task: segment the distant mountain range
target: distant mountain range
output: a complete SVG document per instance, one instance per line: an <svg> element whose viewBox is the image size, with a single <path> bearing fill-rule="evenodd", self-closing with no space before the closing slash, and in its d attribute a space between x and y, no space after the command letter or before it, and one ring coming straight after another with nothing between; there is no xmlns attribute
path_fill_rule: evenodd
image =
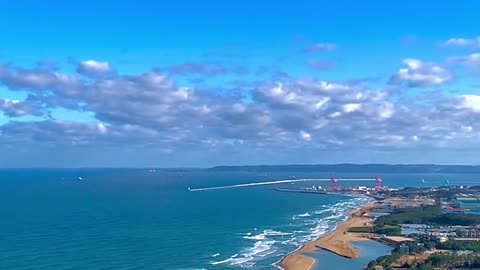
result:
<svg viewBox="0 0 480 270"><path fill-rule="evenodd" d="M253 171L257 172L280 171L292 171L315 172L333 172L382 173L472 173L470 174L480 173L480 165L446 165L424 164L333 164L331 165L256 165L234 166L217 166L207 169L213 171Z"/></svg>

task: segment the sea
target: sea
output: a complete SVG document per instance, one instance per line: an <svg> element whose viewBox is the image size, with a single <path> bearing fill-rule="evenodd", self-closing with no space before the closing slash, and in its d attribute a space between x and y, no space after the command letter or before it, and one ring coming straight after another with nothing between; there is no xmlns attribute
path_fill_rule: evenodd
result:
<svg viewBox="0 0 480 270"><path fill-rule="evenodd" d="M194 192L189 192L188 188L210 187L289 179L312 178L329 178L332 174L299 171L289 172L215 171L190 169L1 169L0 177L0 269L15 270L52 269L164 269L168 270L223 269L277 269L276 263L284 256L298 248L301 244L325 234L346 218L348 212L371 200L365 197L277 192L270 186L258 186ZM440 186L447 178L452 184L467 185L479 184L480 175L466 174L382 174L383 184L393 188L412 186ZM331 269L332 260L336 260L335 256L315 254L323 259L323 268L321 259L315 269ZM374 174L362 174L335 172L337 178L374 178ZM281 187L302 187L314 185L329 186L329 181L277 185ZM354 182L339 180L341 186L374 186L374 181ZM352 269L362 269L367 262L360 260Z"/></svg>

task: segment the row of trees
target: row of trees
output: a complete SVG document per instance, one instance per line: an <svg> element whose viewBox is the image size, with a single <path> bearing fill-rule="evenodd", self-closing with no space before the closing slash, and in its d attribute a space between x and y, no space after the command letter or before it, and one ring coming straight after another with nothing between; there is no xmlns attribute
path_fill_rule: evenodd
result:
<svg viewBox="0 0 480 270"><path fill-rule="evenodd" d="M467 250L475 252L480 252L480 242L476 241L463 241L449 240L443 243L437 243L436 246L437 249L451 250L456 251L463 250Z"/></svg>
<svg viewBox="0 0 480 270"><path fill-rule="evenodd" d="M411 208L406 208L400 209L394 212L389 215L382 216L376 219L375 224L378 226L390 225L390 226L402 224L421 224L428 223L432 220L442 215L443 213L441 208L437 206L425 206L421 207Z"/></svg>
<svg viewBox="0 0 480 270"><path fill-rule="evenodd" d="M424 270L434 269L438 268L447 269L457 268L466 269L480 269L480 256L477 254L464 255L446 254L436 254L438 255L433 255L423 262L418 262L408 267L407 269Z"/></svg>
<svg viewBox="0 0 480 270"><path fill-rule="evenodd" d="M397 226L401 224L423 224L446 225L457 225L468 226L480 224L480 216L463 214L444 214L440 206L425 206L421 207L400 209L392 213L392 214L379 217L375 222L376 228L382 228L386 226Z"/></svg>
<svg viewBox="0 0 480 270"><path fill-rule="evenodd" d="M392 254L379 257L375 260L370 262L366 268L368 270L373 270L377 266L381 266L385 269L392 269L392 265L396 263L403 254L405 249L407 249L409 254L420 254L433 248L452 251L452 254L437 254L429 256L427 260L419 262L416 262L410 265L402 265L401 267L405 269L426 270L440 268L447 269L456 268L473 269L475 268L480 269L480 253L475 253L480 251L480 242L476 241L462 241L452 240L442 243L431 240L427 238L423 238L418 241L405 243L397 246L392 250ZM473 251L474 253L466 255L457 255L454 251Z"/></svg>
<svg viewBox="0 0 480 270"><path fill-rule="evenodd" d="M424 261L420 262L416 262L410 265L405 265L399 266L403 269L422 270L447 269L480 269L480 256L477 254L462 255L450 254L437 254L429 257ZM382 266L382 268L386 270L393 269L392 265L396 263L400 258L400 254L389 255L380 257L376 260L369 263L365 269L368 270L372 270L377 269L377 266Z"/></svg>
<svg viewBox="0 0 480 270"><path fill-rule="evenodd" d="M382 256L370 262L365 269L368 270L372 270L376 269L376 266L382 266L385 270L389 269L393 269L391 265L395 263L400 257L401 255L398 253L391 253L393 254L389 255Z"/></svg>

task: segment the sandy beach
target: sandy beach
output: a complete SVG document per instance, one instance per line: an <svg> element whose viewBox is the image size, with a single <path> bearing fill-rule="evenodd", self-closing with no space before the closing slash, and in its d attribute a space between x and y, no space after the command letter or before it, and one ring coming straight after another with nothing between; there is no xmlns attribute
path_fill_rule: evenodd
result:
<svg viewBox="0 0 480 270"><path fill-rule="evenodd" d="M374 207L373 204L368 204L359 209L351 212L348 219L337 226L335 230L312 241L306 243L296 251L286 256L280 263L281 267L286 270L310 270L315 263L315 260L305 255L314 251L319 248L324 249L346 258L357 258L359 255L357 250L352 247L349 243L355 241L361 241L368 240L367 238L360 234L347 233L350 227L356 227L371 226L371 219L363 216L367 213Z"/></svg>

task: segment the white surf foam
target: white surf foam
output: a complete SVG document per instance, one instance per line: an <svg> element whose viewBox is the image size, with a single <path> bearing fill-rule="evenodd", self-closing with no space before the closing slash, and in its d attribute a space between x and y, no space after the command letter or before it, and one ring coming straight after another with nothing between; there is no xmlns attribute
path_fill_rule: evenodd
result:
<svg viewBox="0 0 480 270"><path fill-rule="evenodd" d="M255 240L262 240L266 238L264 234L258 234L260 235L249 236L245 236L243 237L244 239Z"/></svg>
<svg viewBox="0 0 480 270"><path fill-rule="evenodd" d="M243 236L244 239L255 240L262 240L266 239L270 236L282 236L291 235L292 233L283 232L279 231L272 230L270 229L266 229L268 230L264 230L262 233L254 235L251 233L250 232Z"/></svg>
<svg viewBox="0 0 480 270"><path fill-rule="evenodd" d="M297 217L302 218L309 217L311 216L310 213L307 212L303 214L294 215L292 219L293 220L295 220Z"/></svg>
<svg viewBox="0 0 480 270"><path fill-rule="evenodd" d="M283 232L279 231L271 230L272 229L267 229L266 231L265 229L263 233L268 236L276 236L291 235L292 233Z"/></svg>
<svg viewBox="0 0 480 270"><path fill-rule="evenodd" d="M260 261L270 258L275 258L279 260L289 252L298 247L307 241L313 240L327 233L335 228L338 223L348 218L348 213L362 204L363 204L371 199L365 198L353 198L330 205L327 205L315 211L311 211L294 215L291 222L282 226L275 227L275 229L266 229L262 230L256 228L251 232L243 234L242 238L246 240L249 246L242 249L240 253L222 260L211 262L212 265L226 265L243 268L248 268L252 267Z"/></svg>
<svg viewBox="0 0 480 270"><path fill-rule="evenodd" d="M227 264L233 266L247 267L251 267L260 259L272 254L277 251L270 248L277 242L273 240L268 241L259 241L255 242L253 246L248 248L244 249L243 253L234 255L227 259L220 261L211 262L212 265Z"/></svg>

